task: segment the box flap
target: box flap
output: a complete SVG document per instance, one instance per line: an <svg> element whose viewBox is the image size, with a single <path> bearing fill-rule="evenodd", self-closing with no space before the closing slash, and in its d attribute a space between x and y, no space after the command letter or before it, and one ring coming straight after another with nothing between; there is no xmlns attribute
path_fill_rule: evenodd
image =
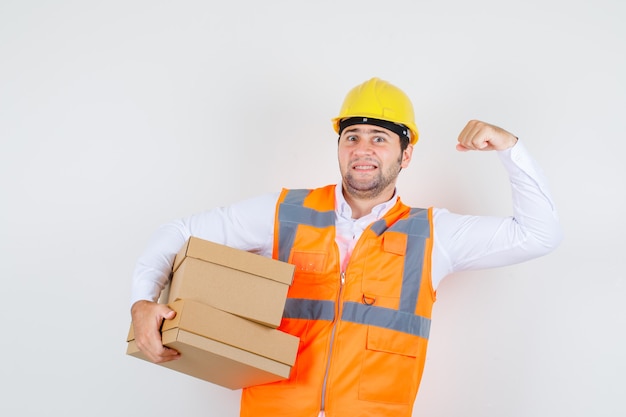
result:
<svg viewBox="0 0 626 417"><path fill-rule="evenodd" d="M227 267L273 280L289 285L291 285L295 269L295 266L288 263L272 259L259 255L212 242L192 236L181 249L174 260L173 267L174 273L186 257L196 258L205 261L219 264Z"/></svg>
<svg viewBox="0 0 626 417"><path fill-rule="evenodd" d="M163 333L171 329L177 328L233 346L291 366L295 363L299 341L298 337L283 332L242 318L195 301L178 299L169 306L178 313L173 320L165 320L162 327Z"/></svg>

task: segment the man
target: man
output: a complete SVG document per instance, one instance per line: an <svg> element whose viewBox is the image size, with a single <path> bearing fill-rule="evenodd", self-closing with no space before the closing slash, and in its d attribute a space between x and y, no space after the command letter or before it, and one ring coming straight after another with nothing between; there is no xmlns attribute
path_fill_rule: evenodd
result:
<svg viewBox="0 0 626 417"><path fill-rule="evenodd" d="M241 416L410 416L423 369L435 291L442 278L456 271L495 267L523 261L551 252L561 240L561 231L545 179L516 136L494 125L471 120L459 135L457 150L496 150L509 176L513 192L514 216L505 218L457 215L443 209L413 209L402 204L395 189L398 173L409 165L418 135L411 102L400 89L376 77L350 90L333 125L339 135L338 152L341 183L312 190L285 190L176 221L161 227L138 262L133 281L132 315L138 347L154 362L175 360L179 353L162 346L159 331L160 322L176 314L166 306L154 303L170 274L173 257L191 235L296 264L296 275L289 292L280 330L299 336L301 341L296 363L289 380L243 389Z"/></svg>

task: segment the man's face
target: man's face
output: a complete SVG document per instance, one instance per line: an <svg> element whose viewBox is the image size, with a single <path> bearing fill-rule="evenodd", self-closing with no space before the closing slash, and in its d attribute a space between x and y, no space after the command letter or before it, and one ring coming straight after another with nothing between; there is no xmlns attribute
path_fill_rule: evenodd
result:
<svg viewBox="0 0 626 417"><path fill-rule="evenodd" d="M342 133L339 139L338 150L338 159L345 192L354 197L361 199L371 199L376 198L387 193L391 195L395 187L396 180L401 168L406 168L409 164L412 152L412 144L401 152L400 139L397 134L387 129L371 125L361 124L347 127Z"/></svg>

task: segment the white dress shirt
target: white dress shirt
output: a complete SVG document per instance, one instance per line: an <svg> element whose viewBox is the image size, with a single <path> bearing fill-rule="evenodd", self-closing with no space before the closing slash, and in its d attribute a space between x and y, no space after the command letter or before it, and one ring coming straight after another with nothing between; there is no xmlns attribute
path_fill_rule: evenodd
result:
<svg viewBox="0 0 626 417"><path fill-rule="evenodd" d="M454 272L497 267L525 261L548 253L561 241L562 234L555 209L543 173L528 153L519 139L517 144L508 150L496 152L508 174L512 190L513 215L509 217L480 216L455 214L440 208L433 208L433 225L434 233L431 276L434 290L444 277ZM269 257L272 255L275 210L279 193L263 195L228 206L216 208L168 223L159 228L138 260L133 276L131 296L131 304L139 300L157 300L161 291L168 282L174 257L189 237L194 236ZM340 183L336 188L336 242L339 248L343 269L361 233L373 222L381 218L395 204L397 197L375 207L369 215L353 220L351 209L343 196Z"/></svg>

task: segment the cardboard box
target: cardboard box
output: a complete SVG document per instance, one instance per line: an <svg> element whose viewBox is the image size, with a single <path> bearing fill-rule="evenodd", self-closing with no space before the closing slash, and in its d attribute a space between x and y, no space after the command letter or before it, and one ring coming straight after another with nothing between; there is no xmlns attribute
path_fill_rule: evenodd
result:
<svg viewBox="0 0 626 417"><path fill-rule="evenodd" d="M232 389L236 389L287 379L295 362L299 341L297 337L239 317L198 302L187 300L179 300L169 305L178 313L174 319L164 321L162 328L162 345L175 349L182 354L178 360L158 364L165 367ZM135 344L132 324L128 337L127 354L141 359L148 360L139 350Z"/></svg>
<svg viewBox="0 0 626 417"><path fill-rule="evenodd" d="M292 282L295 269L293 265L197 238L192 236L177 255L173 265L173 276L169 290L169 303L179 299L193 300L210 305L221 310L258 322L270 327L279 327L282 317L288 289Z"/></svg>

